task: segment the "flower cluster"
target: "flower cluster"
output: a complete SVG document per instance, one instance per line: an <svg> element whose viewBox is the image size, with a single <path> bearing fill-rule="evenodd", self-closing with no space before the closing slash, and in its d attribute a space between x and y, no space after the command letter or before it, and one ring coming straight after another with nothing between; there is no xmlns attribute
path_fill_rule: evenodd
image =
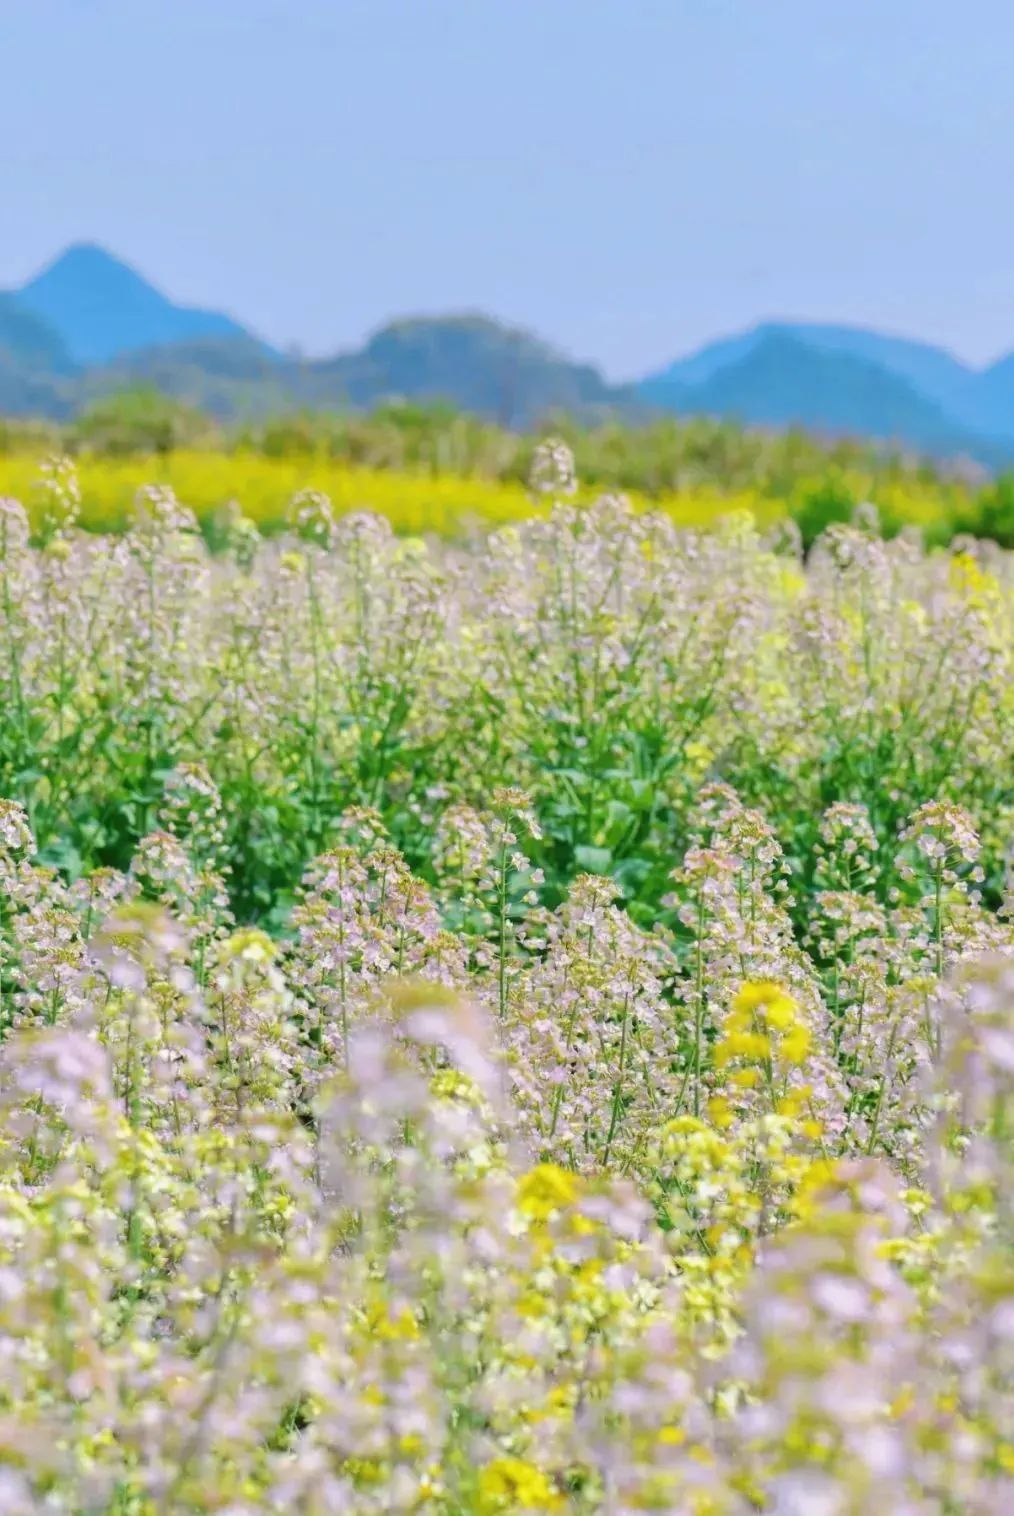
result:
<svg viewBox="0 0 1014 1516"><path fill-rule="evenodd" d="M587 509L557 501L543 518L480 543L435 549L304 493L279 544L239 529L212 558L171 493L150 490L123 539L92 542L65 520L37 547L16 507L0 509L0 1139L0 1511L129 1516L461 1512L952 1513L989 1516L1014 1504L1014 910L1009 890L1011 569L1001 554L968 564L877 537L870 518L826 533L805 564L740 519L710 536L682 533L614 498ZM553 447L537 459L546 490L566 495L569 461Z"/></svg>

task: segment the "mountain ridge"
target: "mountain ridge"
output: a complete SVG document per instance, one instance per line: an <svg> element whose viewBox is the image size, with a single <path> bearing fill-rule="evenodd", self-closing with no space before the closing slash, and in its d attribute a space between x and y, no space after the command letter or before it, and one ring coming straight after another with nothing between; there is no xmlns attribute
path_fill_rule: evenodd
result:
<svg viewBox="0 0 1014 1516"><path fill-rule="evenodd" d="M847 377L851 360L867 361L909 387L937 409L943 418L940 442L948 431L976 438L991 451L998 445L1014 446L1014 353L979 369L965 363L942 346L858 326L796 320L764 321L746 330L718 338L644 378L637 386L638 395L651 403L674 407L684 401L688 387L700 398L700 388L725 375L728 379L741 364L749 365L758 347L776 338L789 338L812 352L834 356L842 361L842 377ZM752 407L759 421L762 405Z"/></svg>
<svg viewBox="0 0 1014 1516"><path fill-rule="evenodd" d="M1014 353L978 370L934 344L855 325L772 319L708 343L631 385L611 384L594 364L577 362L534 334L477 312L397 318L376 329L357 349L307 361L283 355L225 312L177 304L128 264L94 243L76 243L18 289L0 292L0 412L65 416L118 387L149 385L225 419L296 409L363 408L394 398L447 401L510 426L533 426L554 412L641 419L660 414L714 416L766 427L800 426L833 435L871 437L939 456L966 455L994 468L1014 459Z"/></svg>
<svg viewBox="0 0 1014 1516"><path fill-rule="evenodd" d="M61 334L72 360L82 367L109 362L122 353L142 347L205 336L229 336L250 335L240 323L224 313L176 304L134 269L95 243L74 243L12 295L19 305Z"/></svg>
<svg viewBox="0 0 1014 1516"><path fill-rule="evenodd" d="M793 320L763 320L745 331L718 338L643 380L640 385L695 382L708 378L730 362L748 355L750 348L771 336L787 335L814 347L872 361L914 384L938 401L978 372L939 345L851 324Z"/></svg>
<svg viewBox="0 0 1014 1516"><path fill-rule="evenodd" d="M981 447L983 442L952 421L944 410L907 380L868 359L847 352L831 353L798 337L774 331L762 338L741 360L719 370L684 395L681 407L699 413L776 427L803 426L833 435L859 435L882 441L908 443L924 449L941 448L955 453Z"/></svg>

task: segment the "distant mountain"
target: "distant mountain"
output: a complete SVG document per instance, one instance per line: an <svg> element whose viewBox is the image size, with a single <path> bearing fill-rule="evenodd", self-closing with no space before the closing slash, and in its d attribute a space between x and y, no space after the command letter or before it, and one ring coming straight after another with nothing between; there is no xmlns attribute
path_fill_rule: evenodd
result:
<svg viewBox="0 0 1014 1516"><path fill-rule="evenodd" d="M761 344L778 337L789 337L817 351L864 359L905 380L938 403L946 404L973 378L973 371L945 350L932 345L849 326L800 322L763 323L741 334L715 341L642 381L638 388L642 395L663 400L672 384L683 386L701 384L750 355Z"/></svg>
<svg viewBox="0 0 1014 1516"><path fill-rule="evenodd" d="M248 416L298 407L319 409L366 408L391 399L443 400L509 425L526 425L555 410L586 415L619 404L627 392L610 388L594 368L572 363L529 334L476 315L407 319L382 328L359 350L330 359L307 361L276 358L248 337L216 338L144 349L88 374L86 383L91 394L132 384L147 384L219 416Z"/></svg>
<svg viewBox="0 0 1014 1516"><path fill-rule="evenodd" d="M244 333L237 336L211 337L147 348L124 355L108 365L88 370L81 380L82 398L87 401L119 390L150 387L224 420L253 417L275 411L284 411L301 403L294 392L299 370Z"/></svg>
<svg viewBox="0 0 1014 1516"><path fill-rule="evenodd" d="M669 388L673 408L684 414L706 414L774 427L797 425L836 435L863 436L906 444L926 451L982 455L984 448L994 457L999 453L965 430L907 380L874 361L842 351L830 352L781 330L770 330L754 342L742 345L739 358L713 369L710 376L694 384L677 384Z"/></svg>
<svg viewBox="0 0 1014 1516"><path fill-rule="evenodd" d="M45 415L60 419L72 414L75 402L74 366L60 337L46 322L22 307L14 296L0 291L0 415L19 416Z"/></svg>
<svg viewBox="0 0 1014 1516"><path fill-rule="evenodd" d="M25 364L0 346L0 417L67 419L73 415L80 403L81 395L76 382Z"/></svg>
<svg viewBox="0 0 1014 1516"><path fill-rule="evenodd" d="M770 322L712 343L631 386L612 386L594 366L573 361L532 334L478 314L404 319L381 328L360 349L306 362L279 354L223 313L179 306L104 249L84 243L70 248L22 289L0 293L0 414L66 416L118 388L153 387L223 419L250 418L297 409L359 409L392 399L446 401L511 427L532 427L563 411L589 420L607 415L639 420L662 413L733 418L747 425L797 426L835 435L881 439L936 456L966 455L992 468L1014 463L1014 354L983 370L972 369L940 347L856 327L796 321Z"/></svg>
<svg viewBox="0 0 1014 1516"><path fill-rule="evenodd" d="M967 381L973 371L945 349L935 345L849 326L808 323L794 323L784 328L788 334L828 353L838 353L865 360L906 381L923 394L946 406Z"/></svg>
<svg viewBox="0 0 1014 1516"><path fill-rule="evenodd" d="M248 336L243 327L222 313L177 306L135 271L96 245L80 244L67 249L56 261L14 294L19 307L41 319L60 336L72 360L83 366L106 363L124 353L153 346L211 337Z"/></svg>
<svg viewBox="0 0 1014 1516"><path fill-rule="evenodd" d="M0 354L10 363L22 365L27 369L53 374L70 372L74 367L65 344L57 331L53 327L22 305L15 295L0 291Z"/></svg>
<svg viewBox="0 0 1014 1516"><path fill-rule="evenodd" d="M608 385L596 368L572 362L532 335L482 316L464 315L441 318L415 318L392 323L375 334L361 351L313 365L307 377L315 397L360 406L391 397L440 399L479 412L508 426L527 424L552 411L585 412L596 407L608 407L628 398L626 392Z"/></svg>
<svg viewBox="0 0 1014 1516"><path fill-rule="evenodd" d="M801 359L803 351L841 360L858 359L875 365L883 374L901 380L936 409L940 424L934 428L925 414L906 439L939 453L952 447L954 435L963 435L975 455L1008 456L1014 453L1014 354L983 370L974 370L940 347L855 327L803 322L769 322L709 344L648 377L636 387L641 400L666 410L697 409L702 385L714 386L705 399L722 401L723 388L737 368L772 340L785 339L797 342L796 359ZM841 368L842 407L850 408L845 389L852 380L847 363ZM746 396L738 395L738 403L747 405L751 419L763 420ZM803 425L819 425L821 419L804 407ZM830 370L824 369L825 383L833 383Z"/></svg>
<svg viewBox="0 0 1014 1516"><path fill-rule="evenodd" d="M971 373L965 385L951 400L950 409L967 426L1000 438L1014 440L1014 354L1010 354L984 370Z"/></svg>

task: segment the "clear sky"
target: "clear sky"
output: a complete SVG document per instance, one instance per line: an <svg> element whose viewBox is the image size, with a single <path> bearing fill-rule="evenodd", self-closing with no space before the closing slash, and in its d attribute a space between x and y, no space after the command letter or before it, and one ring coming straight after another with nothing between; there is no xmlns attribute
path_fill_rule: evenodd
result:
<svg viewBox="0 0 1014 1516"><path fill-rule="evenodd" d="M18 284L71 240L99 240L179 299L224 308L274 341L319 353L354 344L391 315L479 308L528 326L618 378L647 370L707 339L772 315L847 320L942 342L977 362L1014 346L1014 12L1011 0L0 0L0 285Z"/></svg>

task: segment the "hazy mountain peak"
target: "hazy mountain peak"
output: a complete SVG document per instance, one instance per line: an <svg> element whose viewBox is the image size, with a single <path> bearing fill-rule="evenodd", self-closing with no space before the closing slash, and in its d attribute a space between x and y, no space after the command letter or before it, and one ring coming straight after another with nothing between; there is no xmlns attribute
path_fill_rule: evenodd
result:
<svg viewBox="0 0 1014 1516"><path fill-rule="evenodd" d="M567 359L535 336L479 313L407 317L390 322L372 335L360 352L341 355L316 366L317 379L326 379L332 393L341 393L350 405L368 405L387 398L439 400L492 417L508 425L528 424L556 409L583 414L627 400L630 396L609 386L596 369Z"/></svg>
<svg viewBox="0 0 1014 1516"><path fill-rule="evenodd" d="M244 329L225 314L176 305L138 272L95 243L74 243L15 294L18 304L48 323L60 336L72 358L82 365L101 364L130 351L201 338L244 334Z"/></svg>
<svg viewBox="0 0 1014 1516"><path fill-rule="evenodd" d="M26 292L39 285L63 279L85 278L97 281L101 279L128 279L147 286L149 282L125 262L99 244L86 241L81 241L70 245L46 265L25 287Z"/></svg>
<svg viewBox="0 0 1014 1516"><path fill-rule="evenodd" d="M912 384L937 403L948 404L968 383L975 373L946 349L923 341L883 333L855 325L788 319L763 321L754 327L710 343L649 376L641 385L642 393L652 399L661 398L665 386L703 383L748 356L761 343L773 337L788 336L811 350L867 360Z"/></svg>

